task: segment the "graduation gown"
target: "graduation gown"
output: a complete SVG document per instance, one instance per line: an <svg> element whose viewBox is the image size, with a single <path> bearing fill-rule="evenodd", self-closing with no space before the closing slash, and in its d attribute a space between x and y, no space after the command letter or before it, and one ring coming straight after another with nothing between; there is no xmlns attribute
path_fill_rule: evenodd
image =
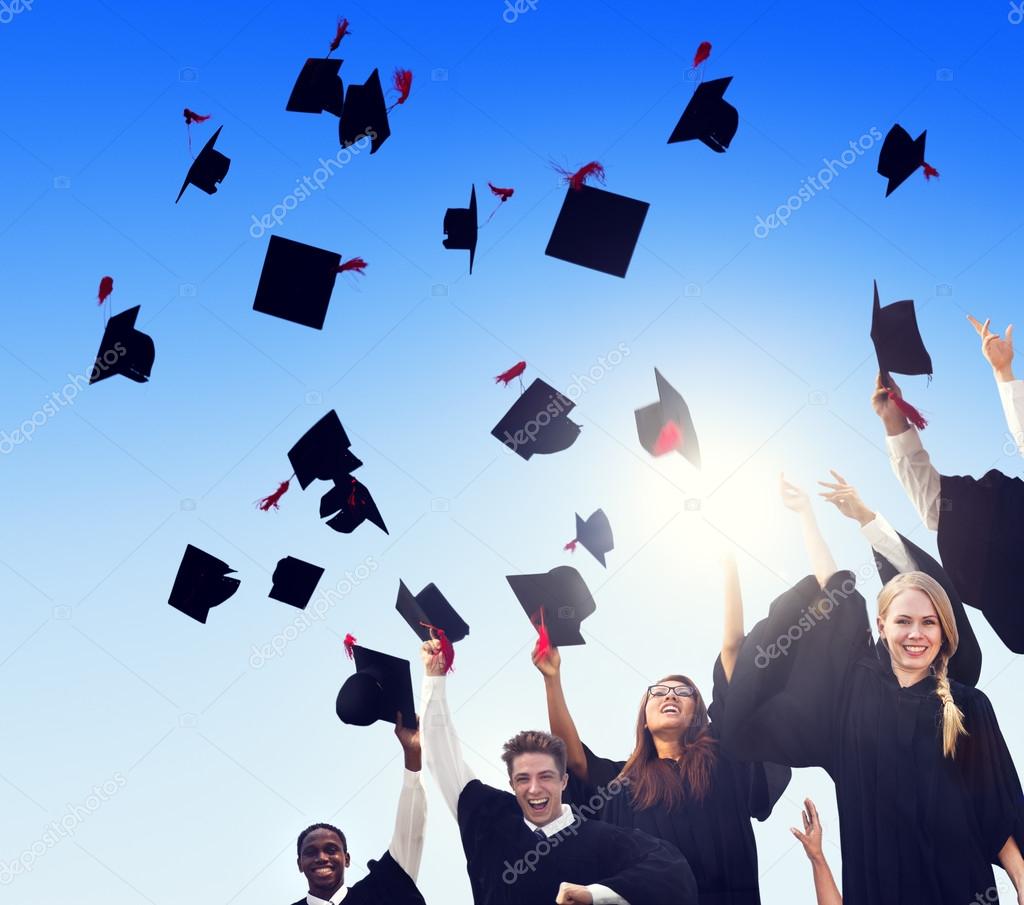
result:
<svg viewBox="0 0 1024 905"><path fill-rule="evenodd" d="M388 851L379 861L368 861L369 874L349 888L344 900L344 905L405 905L425 905L425 900L412 879L394 859ZM293 905L306 905L306 897L304 896Z"/></svg>
<svg viewBox="0 0 1024 905"><path fill-rule="evenodd" d="M1024 653L1024 492L1024 480L1008 477L994 468L979 479L961 476L941 476L938 529L938 546L943 565L965 602L981 610L992 627L1007 647L1015 653Z"/></svg>
<svg viewBox="0 0 1024 905"><path fill-rule="evenodd" d="M948 677L970 686L976 686L980 676L982 664L982 652L967 615L962 601L951 579L943 567L932 557L901 534L899 538L919 570L936 580L944 589L951 602L959 635L958 649L948 664ZM899 573L889 560L874 550L875 566L884 585Z"/></svg>
<svg viewBox="0 0 1024 905"><path fill-rule="evenodd" d="M851 572L839 572L829 580L824 595L810 575L773 602L769 614L747 637L734 673L722 742L737 757L824 768L835 782L839 811L845 905L965 905L981 895L986 902L998 902L992 864L1011 835L1024 846L1024 804L1020 782L988 699L981 691L951 680L952 695L964 714L968 736L960 738L955 760L942 755L941 710L932 676L906 689L898 685L885 644L872 642L865 605Z"/></svg>
<svg viewBox="0 0 1024 905"><path fill-rule="evenodd" d="M458 803L458 819L475 905L552 905L561 883L603 884L633 905L698 905L695 879L684 858L671 845L640 832L629 831L592 819L580 819L549 838L539 839L527 825L515 797L472 779L461 792Z"/></svg>
<svg viewBox="0 0 1024 905"><path fill-rule="evenodd" d="M700 802L689 798L674 809L661 805L642 810L633 807L627 788L615 796L600 796L597 789L605 787L619 776L626 762L600 758L584 745L588 767L588 780L586 784L574 778L569 782L570 801L580 806L602 803L593 809L598 818L621 827L641 830L673 844L686 858L696 878L700 905L760 905L756 846L750 819L766 820L787 786L791 775L790 769L772 764L738 762L726 755L718 745L708 795ZM715 663L712 704L709 709L712 735L719 737L729 687L719 658Z"/></svg>

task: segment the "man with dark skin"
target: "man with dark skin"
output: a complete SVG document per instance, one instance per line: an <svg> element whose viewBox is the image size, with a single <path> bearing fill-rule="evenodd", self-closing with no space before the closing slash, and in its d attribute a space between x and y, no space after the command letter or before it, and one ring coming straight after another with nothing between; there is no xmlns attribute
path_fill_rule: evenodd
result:
<svg viewBox="0 0 1024 905"><path fill-rule="evenodd" d="M305 876L309 890L307 896L293 905L354 905L368 905L386 902L390 905L424 905L424 899L415 886L422 852L426 811L425 794L421 780L421 758L419 729L404 727L399 713L395 731L404 752L405 774L394 834L388 850L380 860L369 862L370 874L350 887L345 884L345 872L352 862L344 834L337 828L328 824L315 824L302 832L298 839L298 870Z"/></svg>

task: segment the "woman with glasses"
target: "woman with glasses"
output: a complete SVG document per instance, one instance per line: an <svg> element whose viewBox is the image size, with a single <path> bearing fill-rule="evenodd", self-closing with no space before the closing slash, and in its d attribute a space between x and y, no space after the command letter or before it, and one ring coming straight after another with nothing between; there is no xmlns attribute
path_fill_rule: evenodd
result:
<svg viewBox="0 0 1024 905"><path fill-rule="evenodd" d="M626 761L598 757L582 742L568 708L560 681L560 654L553 647L533 661L545 680L551 732L567 742L570 799L580 807L585 816L644 831L674 844L687 859L697 880L700 905L760 905L756 847L750 819L765 820L788 783L790 769L769 764L739 763L722 753L718 743L718 724L724 712L729 679L743 640L742 605L735 562L730 556L725 563L726 608L723 648L714 668L712 707L706 708L697 686L683 674L664 675L644 689L637 718L634 749ZM618 778L617 795L606 789Z"/></svg>

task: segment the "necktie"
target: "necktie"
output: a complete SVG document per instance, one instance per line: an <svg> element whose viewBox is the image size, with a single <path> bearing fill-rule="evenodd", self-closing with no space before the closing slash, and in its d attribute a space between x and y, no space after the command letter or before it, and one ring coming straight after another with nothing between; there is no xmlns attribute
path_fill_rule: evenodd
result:
<svg viewBox="0 0 1024 905"><path fill-rule="evenodd" d="M533 832L536 837L540 840L546 841L548 837L541 829L537 829L533 831Z"/></svg>

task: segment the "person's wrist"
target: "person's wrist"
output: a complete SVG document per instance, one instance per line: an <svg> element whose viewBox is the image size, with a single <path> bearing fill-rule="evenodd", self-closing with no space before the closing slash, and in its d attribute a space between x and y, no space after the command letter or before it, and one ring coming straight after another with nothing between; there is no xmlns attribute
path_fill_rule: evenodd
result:
<svg viewBox="0 0 1024 905"><path fill-rule="evenodd" d="M404 752L404 765L406 770L410 772L420 772L422 769L422 753L419 747L412 748L403 746Z"/></svg>
<svg viewBox="0 0 1024 905"><path fill-rule="evenodd" d="M556 671L553 673L543 673L545 685L551 687L556 687L560 685L560 671Z"/></svg>
<svg viewBox="0 0 1024 905"><path fill-rule="evenodd" d="M876 512L866 509L862 509L855 517L861 527L864 527L876 519Z"/></svg>
<svg viewBox="0 0 1024 905"><path fill-rule="evenodd" d="M997 381L1002 382L1012 382L1015 378L1012 369L1012 365L1009 364L999 368L993 368L994 374Z"/></svg>
<svg viewBox="0 0 1024 905"><path fill-rule="evenodd" d="M906 417L899 413L883 415L882 419L888 436L896 436L903 433L909 428L910 424Z"/></svg>

